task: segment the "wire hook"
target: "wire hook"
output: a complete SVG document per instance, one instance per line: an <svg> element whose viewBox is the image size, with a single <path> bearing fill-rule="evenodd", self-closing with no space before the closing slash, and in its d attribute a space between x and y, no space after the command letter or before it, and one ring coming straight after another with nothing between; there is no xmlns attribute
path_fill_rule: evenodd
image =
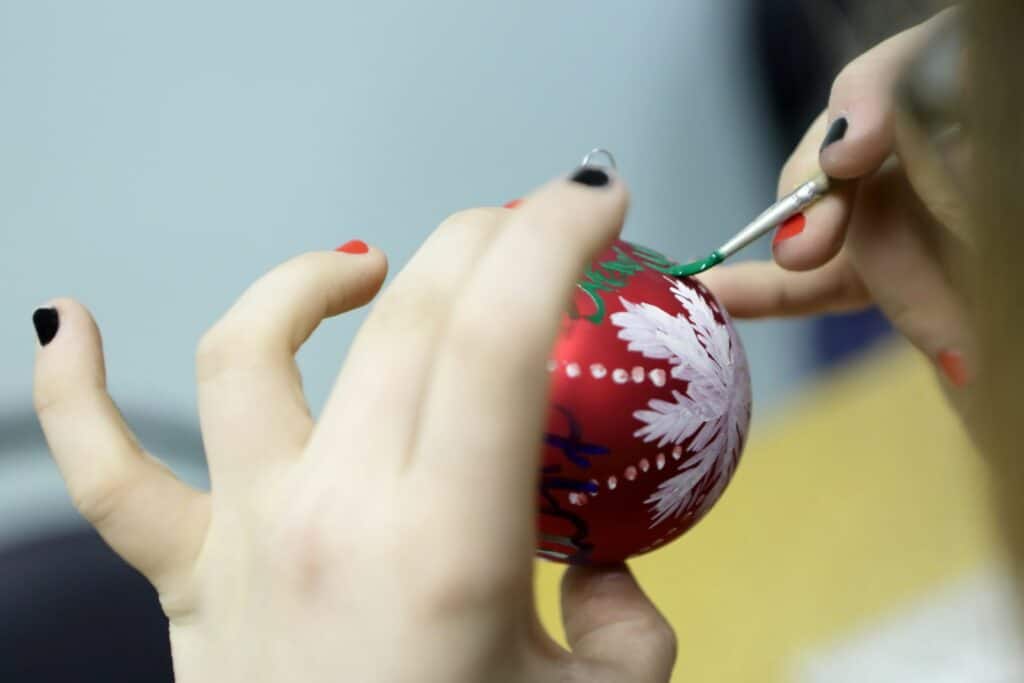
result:
<svg viewBox="0 0 1024 683"><path fill-rule="evenodd" d="M617 165L614 157L611 152L606 149L598 147L595 147L584 156L581 162L582 167L591 165L593 157L601 155L605 156L613 169L617 169Z"/></svg>

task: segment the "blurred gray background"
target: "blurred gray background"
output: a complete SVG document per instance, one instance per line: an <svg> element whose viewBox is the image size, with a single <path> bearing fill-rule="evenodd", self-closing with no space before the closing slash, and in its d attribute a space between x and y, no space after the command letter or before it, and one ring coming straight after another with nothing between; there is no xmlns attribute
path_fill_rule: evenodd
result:
<svg viewBox="0 0 1024 683"><path fill-rule="evenodd" d="M148 447L196 482L204 480L194 401L193 350L200 335L253 279L278 262L309 249L329 249L360 237L386 250L396 272L439 221L460 207L503 202L571 167L594 145L613 150L634 194L625 236L682 259L708 252L773 199L777 164L740 26L745 1L483 3L466 0L427 2L63 2L0 2L0 423L0 543L44 525L77 523L37 433L30 400L34 342L30 312L52 296L75 296L91 308L104 333L111 390ZM770 415L809 367L805 323L785 321L741 325L753 372L756 422ZM323 402L363 313L324 324L299 357L314 407Z"/></svg>

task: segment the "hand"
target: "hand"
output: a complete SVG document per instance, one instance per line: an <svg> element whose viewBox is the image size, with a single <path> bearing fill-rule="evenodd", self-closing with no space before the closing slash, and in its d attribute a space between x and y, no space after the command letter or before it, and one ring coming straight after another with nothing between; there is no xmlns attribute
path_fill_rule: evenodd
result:
<svg viewBox="0 0 1024 683"><path fill-rule="evenodd" d="M312 253L290 261L255 283L200 342L197 361L200 418L212 483L210 494L190 489L141 449L107 392L99 331L83 306L63 298L39 315L50 328L38 350L35 400L42 426L75 504L112 548L153 582L167 617L178 682L320 681L458 682L499 681L667 681L676 654L673 633L624 567L601 570L570 569L563 584L563 612L572 653L564 652L542 631L534 610L532 586L536 485L548 379L544 368L564 306L585 263L619 231L626 210L627 189L619 177L600 187L559 178L530 195L518 210L478 209L457 214L442 224L382 297L358 335L319 421L310 417L293 354L323 319L369 302L382 284L387 266L383 254Z"/></svg>
<svg viewBox="0 0 1024 683"><path fill-rule="evenodd" d="M876 304L894 326L937 365L947 389L959 389L970 382L974 352L967 311L951 265L969 255L969 238L961 199L938 169L919 131L907 122L896 105L894 85L912 59L952 16L947 11L880 44L847 66L833 84L828 110L818 117L784 167L779 183L779 195L786 194L821 169L838 182L838 188L807 211L802 232L799 219L777 233L773 247L774 262L748 262L713 269L700 277L735 317L746 318L848 311ZM954 403L963 406L963 391L953 391ZM827 136L834 141L818 151Z"/></svg>

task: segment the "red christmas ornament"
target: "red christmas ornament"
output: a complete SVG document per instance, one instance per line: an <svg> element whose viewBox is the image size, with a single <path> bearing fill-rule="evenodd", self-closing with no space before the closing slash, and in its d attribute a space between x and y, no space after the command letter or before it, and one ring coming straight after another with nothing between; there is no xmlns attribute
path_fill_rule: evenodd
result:
<svg viewBox="0 0 1024 683"><path fill-rule="evenodd" d="M722 494L737 466L749 427L751 396L748 362L728 315L698 280L668 275L674 263L654 251L619 240L598 257L579 282L570 313L565 318L548 366L551 377L551 395L538 502L539 556L565 563L612 564L664 545L697 524Z"/></svg>

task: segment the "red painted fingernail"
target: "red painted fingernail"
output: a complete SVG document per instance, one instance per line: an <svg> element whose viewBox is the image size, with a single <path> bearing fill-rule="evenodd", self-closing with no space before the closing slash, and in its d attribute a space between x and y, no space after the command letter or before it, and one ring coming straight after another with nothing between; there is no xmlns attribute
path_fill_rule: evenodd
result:
<svg viewBox="0 0 1024 683"><path fill-rule="evenodd" d="M352 240L335 249L335 251L350 254L364 254L368 252L369 248L367 244L360 240Z"/></svg>
<svg viewBox="0 0 1024 683"><path fill-rule="evenodd" d="M522 204L523 200L521 199L515 199L503 204L504 208L512 209L517 207Z"/></svg>
<svg viewBox="0 0 1024 683"><path fill-rule="evenodd" d="M797 213L780 225L773 240L773 246L774 246L801 233L804 229L806 223L806 219L804 213Z"/></svg>
<svg viewBox="0 0 1024 683"><path fill-rule="evenodd" d="M967 385L970 379L964 358L960 352L951 350L946 350L939 353L936 358L937 365L953 387L961 388Z"/></svg>

